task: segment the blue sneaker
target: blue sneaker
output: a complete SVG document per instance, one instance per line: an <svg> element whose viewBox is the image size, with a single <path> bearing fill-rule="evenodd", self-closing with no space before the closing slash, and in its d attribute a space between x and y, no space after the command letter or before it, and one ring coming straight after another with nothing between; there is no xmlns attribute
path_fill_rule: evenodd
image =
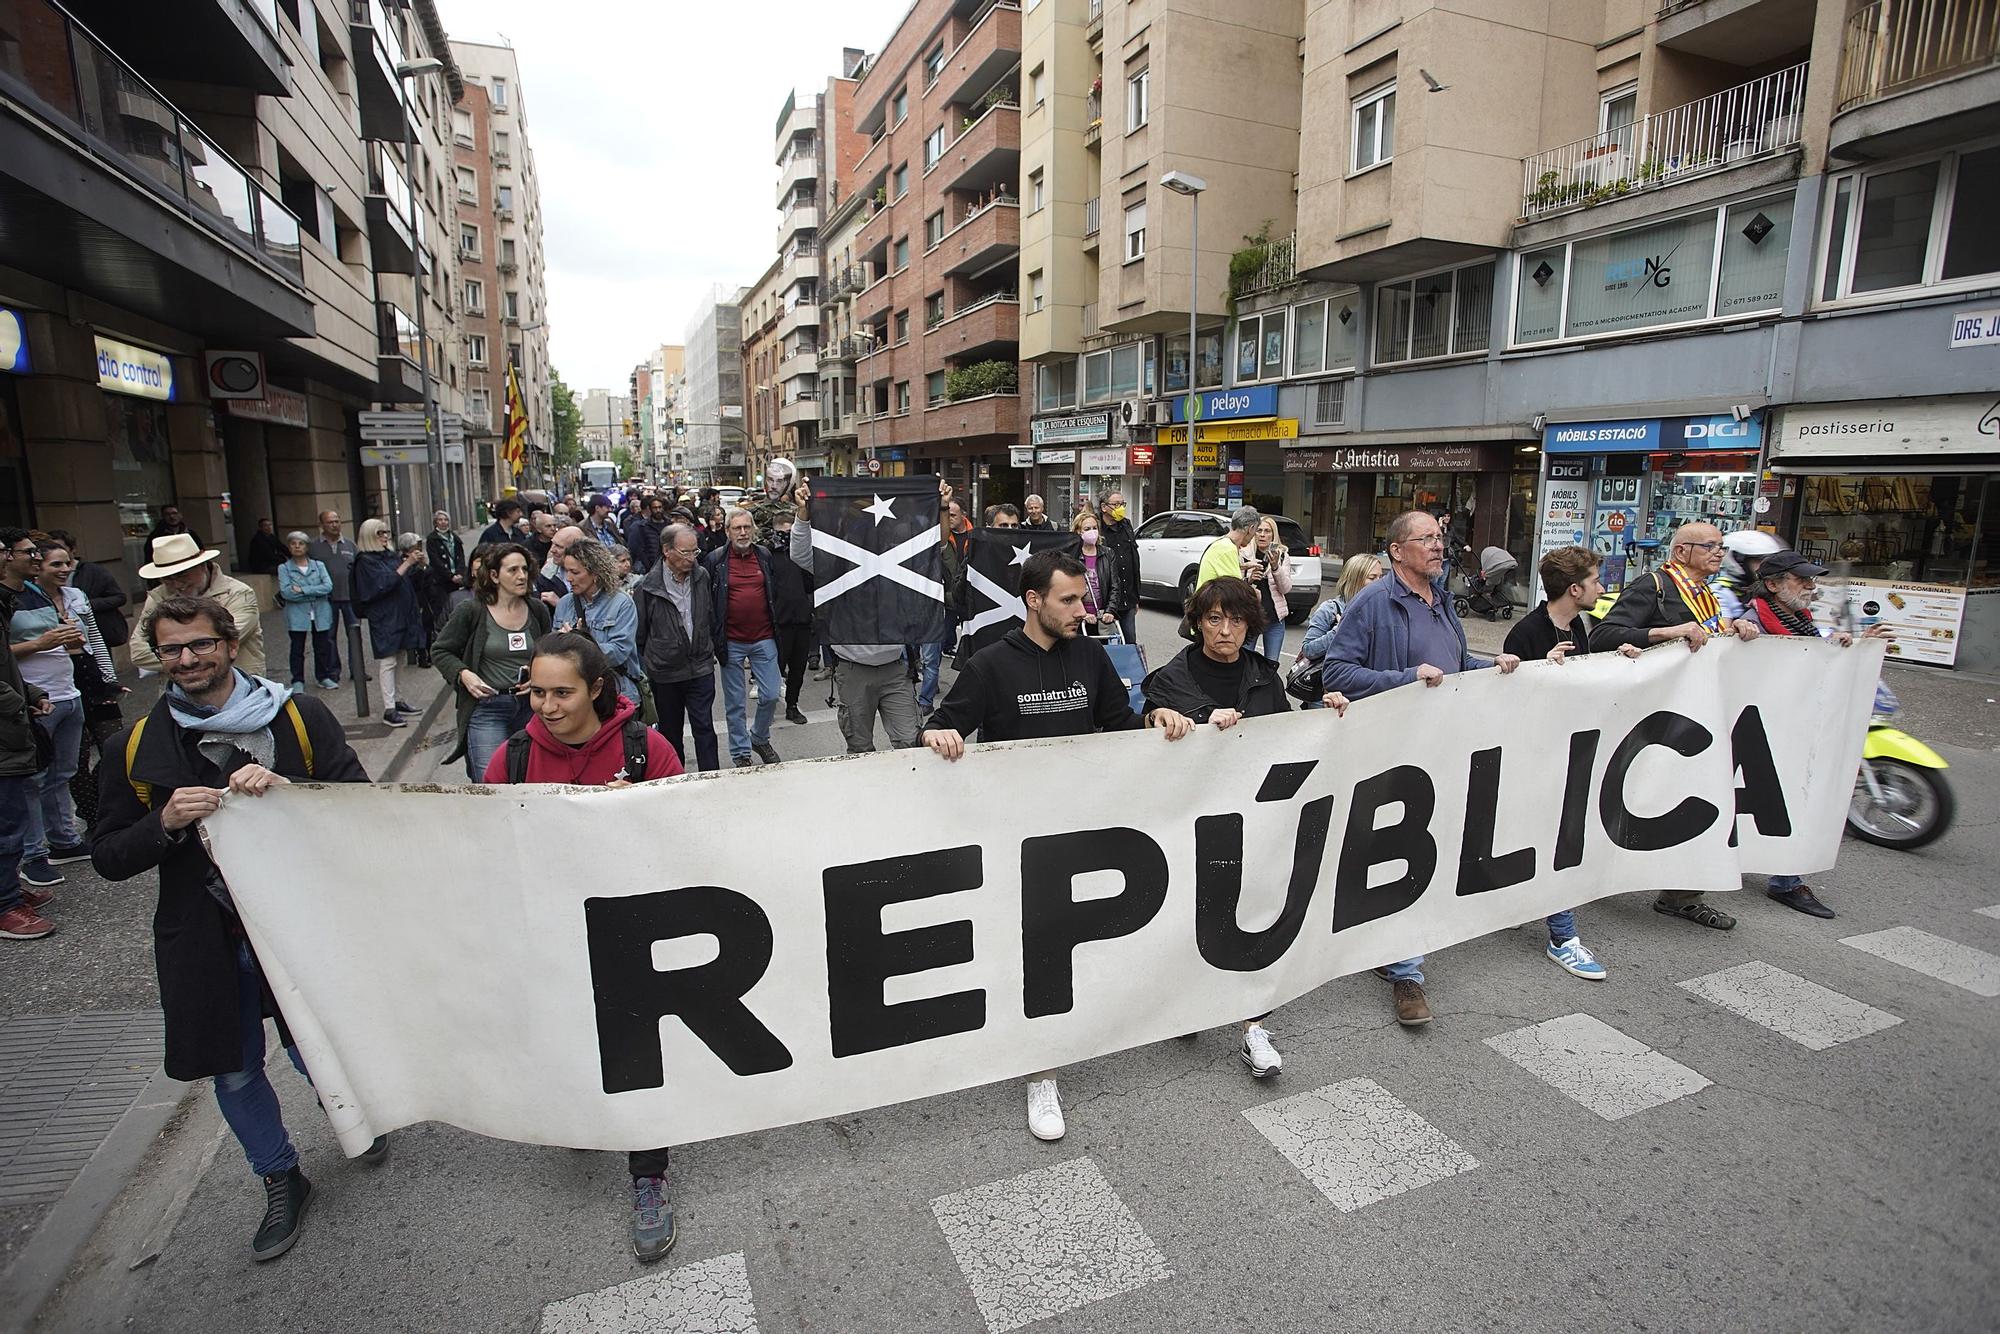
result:
<svg viewBox="0 0 2000 1334"><path fill-rule="evenodd" d="M1589 980L1605 980L1608 971L1576 937L1560 944L1551 942L1547 948L1547 957L1571 974Z"/></svg>
<svg viewBox="0 0 2000 1334"><path fill-rule="evenodd" d="M673 1209L667 1181L664 1176L633 1177L632 1243L635 1256L641 1263L652 1263L664 1257L672 1247L676 1239Z"/></svg>
<svg viewBox="0 0 2000 1334"><path fill-rule="evenodd" d="M50 863L46 855L29 860L25 859L19 864L18 877L22 882L35 887L46 887L65 883L64 878Z"/></svg>

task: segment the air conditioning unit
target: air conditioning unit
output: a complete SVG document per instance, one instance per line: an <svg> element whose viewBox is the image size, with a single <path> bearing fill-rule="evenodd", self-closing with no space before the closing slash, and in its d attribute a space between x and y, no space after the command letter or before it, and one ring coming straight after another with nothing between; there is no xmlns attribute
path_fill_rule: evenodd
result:
<svg viewBox="0 0 2000 1334"><path fill-rule="evenodd" d="M1172 424L1173 416L1173 403L1165 401L1147 404L1147 414L1145 419L1148 424L1158 427L1164 427Z"/></svg>
<svg viewBox="0 0 2000 1334"><path fill-rule="evenodd" d="M1146 406L1135 400L1128 400L1121 402L1119 410L1119 417L1121 424L1128 427L1146 420L1145 410Z"/></svg>

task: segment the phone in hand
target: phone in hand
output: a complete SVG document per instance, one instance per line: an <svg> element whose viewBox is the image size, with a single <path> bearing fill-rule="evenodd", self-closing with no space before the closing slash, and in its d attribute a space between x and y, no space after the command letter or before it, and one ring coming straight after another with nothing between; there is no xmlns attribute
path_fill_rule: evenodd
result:
<svg viewBox="0 0 2000 1334"><path fill-rule="evenodd" d="M528 686L530 678L530 668L527 664L518 668L515 684L516 690Z"/></svg>

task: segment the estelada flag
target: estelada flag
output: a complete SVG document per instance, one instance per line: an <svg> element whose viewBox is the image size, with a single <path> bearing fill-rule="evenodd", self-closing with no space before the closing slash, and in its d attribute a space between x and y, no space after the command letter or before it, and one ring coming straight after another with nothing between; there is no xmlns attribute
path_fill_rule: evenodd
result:
<svg viewBox="0 0 2000 1334"><path fill-rule="evenodd" d="M505 429L503 452L513 477L519 477L524 471L528 432L528 421L518 382L518 368L510 365L508 372Z"/></svg>
<svg viewBox="0 0 2000 1334"><path fill-rule="evenodd" d="M937 479L930 476L879 479L823 477L814 484L810 505L816 609L825 615L827 643L865 645L941 643L950 624L944 595Z"/></svg>
<svg viewBox="0 0 2000 1334"><path fill-rule="evenodd" d="M971 532L967 568L967 619L961 625L960 660L1003 637L1010 630L1026 621L1026 609L1020 594L1021 572L1028 558L1044 550L1055 550L1081 558L1081 537L1072 532L1014 528L980 528Z"/></svg>

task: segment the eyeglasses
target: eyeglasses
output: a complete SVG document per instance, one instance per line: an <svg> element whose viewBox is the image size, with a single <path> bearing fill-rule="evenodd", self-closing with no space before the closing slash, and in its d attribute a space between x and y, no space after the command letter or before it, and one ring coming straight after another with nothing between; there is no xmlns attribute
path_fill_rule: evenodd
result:
<svg viewBox="0 0 2000 1334"><path fill-rule="evenodd" d="M205 657L214 653L223 640L218 637L202 637L180 643L156 645L155 654L164 662L177 661L184 653L190 653L197 657Z"/></svg>
<svg viewBox="0 0 2000 1334"><path fill-rule="evenodd" d="M11 548L8 553L10 557L40 558L43 553L41 548L31 545Z"/></svg>
<svg viewBox="0 0 2000 1334"><path fill-rule="evenodd" d="M1441 535L1433 535L1426 537L1407 539L1404 544L1432 547L1443 547L1446 539Z"/></svg>
<svg viewBox="0 0 2000 1334"><path fill-rule="evenodd" d="M1720 541L1711 541L1707 542L1685 542L1676 544L1694 550L1711 551L1721 548L1724 544Z"/></svg>

